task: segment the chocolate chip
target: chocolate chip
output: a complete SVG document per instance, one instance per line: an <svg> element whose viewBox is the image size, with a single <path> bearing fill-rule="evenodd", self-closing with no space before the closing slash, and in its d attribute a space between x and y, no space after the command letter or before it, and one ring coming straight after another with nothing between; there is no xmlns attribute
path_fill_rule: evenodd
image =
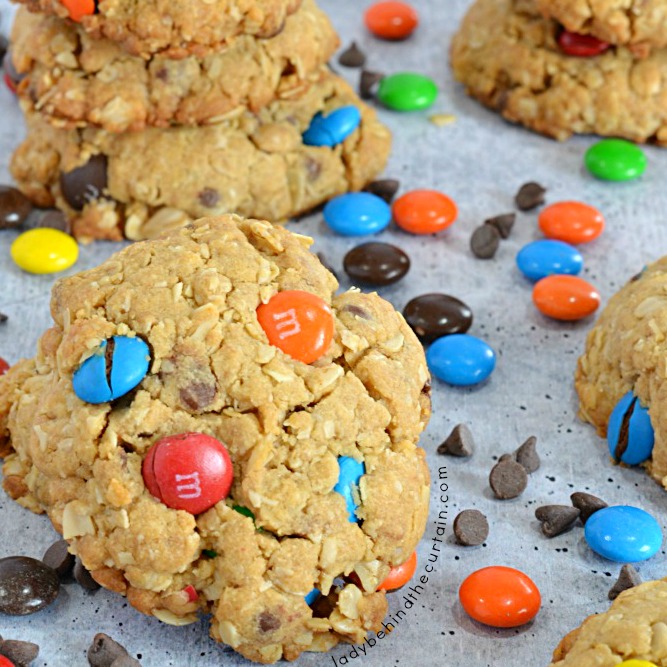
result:
<svg viewBox="0 0 667 667"><path fill-rule="evenodd" d="M365 310L358 306L354 304L346 304L341 310L354 316L355 317L366 320L371 320L372 316Z"/></svg>
<svg viewBox="0 0 667 667"><path fill-rule="evenodd" d="M385 202L390 204L393 200L400 186L400 182L395 179L379 179L368 184L364 189L366 191L376 195L385 201Z"/></svg>
<svg viewBox="0 0 667 667"><path fill-rule="evenodd" d="M87 163L68 172L60 173L60 187L63 197L72 209L79 211L88 203L101 197L107 185L107 159L105 155L98 154L91 157Z"/></svg>
<svg viewBox="0 0 667 667"><path fill-rule="evenodd" d="M636 586L642 583L642 579L636 569L630 564L624 564L621 569L617 580L608 592L608 598L611 600L615 600L620 593Z"/></svg>
<svg viewBox="0 0 667 667"><path fill-rule="evenodd" d="M499 246L500 240L500 234L497 228L491 225L484 224L475 229L470 240L470 247L472 252L477 258L484 259L489 259L494 256Z"/></svg>
<svg viewBox="0 0 667 667"><path fill-rule="evenodd" d="M94 580L89 571L83 565L79 557L76 557L73 572L75 580L85 589L92 592L97 590L100 588L100 584Z"/></svg>
<svg viewBox="0 0 667 667"><path fill-rule="evenodd" d="M88 650L87 656L90 667L111 667L115 660L129 655L124 647L109 636L103 633L98 633L95 636L91 645Z"/></svg>
<svg viewBox="0 0 667 667"><path fill-rule="evenodd" d="M535 516L542 524L541 528L543 533L546 537L554 537L568 530L573 526L580 514L578 509L570 506L562 505L548 505L539 507L535 511Z"/></svg>
<svg viewBox="0 0 667 667"><path fill-rule="evenodd" d="M376 93L378 85L385 77L385 75L381 73L367 70L362 70L359 85L359 94L362 99L372 99Z"/></svg>
<svg viewBox="0 0 667 667"><path fill-rule="evenodd" d="M503 214L489 218L484 221L484 224L491 225L497 229L502 239L507 239L511 232L516 218L516 214L512 212L512 213Z"/></svg>
<svg viewBox="0 0 667 667"><path fill-rule="evenodd" d="M432 293L416 297L407 303L402 313L408 324L422 342L428 343L440 337L455 333L465 333L470 327L472 323L472 312L466 304L454 297L444 294Z"/></svg>
<svg viewBox="0 0 667 667"><path fill-rule="evenodd" d="M17 556L0 559L0 612L11 615L27 615L39 611L53 602L58 595L60 583L56 572L40 561L33 558Z"/></svg>
<svg viewBox="0 0 667 667"><path fill-rule="evenodd" d="M216 387L212 384L201 382L194 382L189 385L181 389L179 393L181 403L190 410L197 411L207 407L214 401L216 394Z"/></svg>
<svg viewBox="0 0 667 667"><path fill-rule="evenodd" d="M271 632L281 627L281 622L279 618L267 611L263 611L258 618L258 625L262 633Z"/></svg>
<svg viewBox="0 0 667 667"><path fill-rule="evenodd" d="M205 187L198 195L198 199L202 205L208 208L213 208L218 205L220 200L220 196L219 192L215 189L209 187Z"/></svg>
<svg viewBox="0 0 667 667"><path fill-rule="evenodd" d="M16 188L9 186L0 185L0 229L17 228L21 226L33 209L31 202Z"/></svg>
<svg viewBox="0 0 667 667"><path fill-rule="evenodd" d="M496 497L501 500L514 498L519 496L526 488L528 479L526 469L515 461L509 459L507 460L499 461L492 469L489 476L489 483Z"/></svg>
<svg viewBox="0 0 667 667"><path fill-rule="evenodd" d="M387 243L373 241L358 245L346 253L343 262L343 267L348 276L353 280L364 285L385 286L396 282L405 276L410 267L410 260L407 254L397 247Z"/></svg>
<svg viewBox="0 0 667 667"><path fill-rule="evenodd" d="M535 182L528 182L521 186L515 197L515 202L518 209L524 211L531 210L543 204L545 200L546 189L541 185Z"/></svg>
<svg viewBox="0 0 667 667"><path fill-rule="evenodd" d="M40 228L53 228L68 234L71 234L71 225L67 217L63 212L56 210L49 210L40 215L34 226Z"/></svg>
<svg viewBox="0 0 667 667"><path fill-rule="evenodd" d="M583 492L576 492L570 495L573 506L580 510L580 519L583 525L593 513L608 506L604 501L594 495Z"/></svg>
<svg viewBox="0 0 667 667"><path fill-rule="evenodd" d="M454 521L453 528L456 541L463 546L477 546L483 543L487 539L489 532L489 527L487 519L484 514L477 510L464 510L457 515Z"/></svg>
<svg viewBox="0 0 667 667"><path fill-rule="evenodd" d="M338 276L336 272L322 252L318 252L317 255L318 258L323 267L329 271L338 281Z"/></svg>
<svg viewBox="0 0 667 667"><path fill-rule="evenodd" d="M15 87L25 78L26 74L22 74L17 71L12 58L11 49L7 49L3 57L2 62L3 71L7 77L14 86Z"/></svg>
<svg viewBox="0 0 667 667"><path fill-rule="evenodd" d="M161 67L155 72L155 76L159 79L164 82L167 82L168 78L168 72L167 68L163 67Z"/></svg>
<svg viewBox="0 0 667 667"><path fill-rule="evenodd" d="M474 439L472 433L466 424L461 423L455 426L450 434L438 447L437 453L443 455L449 455L459 457L464 457L471 456L475 447Z"/></svg>
<svg viewBox="0 0 667 667"><path fill-rule="evenodd" d="M532 473L539 469L541 463L539 455L536 450L537 438L534 436L530 436L513 454L514 459L525 468L528 473Z"/></svg>
<svg viewBox="0 0 667 667"><path fill-rule="evenodd" d="M8 320L8 316L5 314L1 312L0 313L0 323L3 323L7 321Z"/></svg>
<svg viewBox="0 0 667 667"><path fill-rule="evenodd" d="M8 42L7 38L3 35L0 35L0 61L4 59L5 56L8 49Z"/></svg>
<svg viewBox="0 0 667 667"><path fill-rule="evenodd" d="M141 663L136 659L128 655L120 656L111 663L110 667L141 667Z"/></svg>
<svg viewBox="0 0 667 667"><path fill-rule="evenodd" d="M0 654L10 660L15 667L28 667L37 657L39 653L39 646L31 642L7 639L9 640L0 641Z"/></svg>
<svg viewBox="0 0 667 667"><path fill-rule="evenodd" d="M68 543L64 540L59 540L54 543L47 549L41 561L56 572L61 580L65 579L71 575L75 562L75 556L68 552Z"/></svg>
<svg viewBox="0 0 667 667"><path fill-rule="evenodd" d="M338 63L346 67L356 68L361 67L366 63L366 54L358 47L357 43L353 41L349 47L338 56Z"/></svg>
<svg viewBox="0 0 667 667"><path fill-rule="evenodd" d="M316 181L319 177L321 173L322 169L321 163L314 159L309 155L305 157L305 165L307 173L308 179L311 183L312 182Z"/></svg>

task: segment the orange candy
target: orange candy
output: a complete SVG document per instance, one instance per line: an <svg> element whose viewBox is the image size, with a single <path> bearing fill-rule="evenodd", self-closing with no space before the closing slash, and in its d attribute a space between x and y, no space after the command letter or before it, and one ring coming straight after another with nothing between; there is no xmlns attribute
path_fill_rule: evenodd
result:
<svg viewBox="0 0 667 667"><path fill-rule="evenodd" d="M452 199L440 192L432 190L414 190L403 195L394 202L392 210L393 217L397 225L406 231L415 234L431 234L436 233L450 226L456 219L458 212L456 204Z"/></svg>
<svg viewBox="0 0 667 667"><path fill-rule="evenodd" d="M330 307L319 297L311 293L298 290L278 292L265 304L261 304L257 309L257 318L268 338L270 343L298 361L309 364L325 354L332 340L334 331L334 321Z"/></svg>
<svg viewBox="0 0 667 667"><path fill-rule="evenodd" d="M96 9L95 0L61 0L63 5L65 6L69 13L69 17L76 22L80 22L83 17L89 15L93 15Z"/></svg>
<svg viewBox="0 0 667 667"><path fill-rule="evenodd" d="M419 21L417 12L408 4L396 1L383 1L372 5L365 13L364 17L367 28L377 37L388 40L403 40L410 36L417 26Z"/></svg>
<svg viewBox="0 0 667 667"><path fill-rule="evenodd" d="M392 567L386 579L378 586L378 590L386 590L388 591L397 589L406 584L412 577L416 571L417 563L417 555L415 550L408 560L398 566Z"/></svg>
<svg viewBox="0 0 667 667"><path fill-rule="evenodd" d="M538 224L543 233L549 238L558 240L573 244L586 243L598 237L604 229L605 223L604 218L600 212L593 207L583 203L574 201L563 201L545 207L538 216Z"/></svg>
<svg viewBox="0 0 667 667"><path fill-rule="evenodd" d="M459 599L465 611L476 621L494 627L510 628L525 624L535 617L541 607L541 596L536 584L526 575L517 569L501 566L492 566L475 571L465 579L459 590Z"/></svg>
<svg viewBox="0 0 667 667"><path fill-rule="evenodd" d="M539 280L534 286L532 296L534 304L542 314L555 319L568 321L581 319L593 313L600 305L600 295L593 286L581 278L569 275L552 275Z"/></svg>

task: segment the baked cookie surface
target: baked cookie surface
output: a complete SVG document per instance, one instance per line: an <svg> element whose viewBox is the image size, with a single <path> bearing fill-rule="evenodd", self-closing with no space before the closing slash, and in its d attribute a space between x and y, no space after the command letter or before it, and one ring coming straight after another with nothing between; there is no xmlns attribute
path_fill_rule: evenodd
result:
<svg viewBox="0 0 667 667"><path fill-rule="evenodd" d="M0 452L4 457L4 488L19 503L36 512L44 511L101 585L123 594L139 610L176 626L194 621L198 612L212 613L211 634L251 659L264 662L296 658L303 650L326 650L339 641L362 642L367 630L378 629L387 609L384 591L375 591L392 566L407 561L423 534L429 508L429 472L417 441L430 416L429 378L422 346L394 308L376 295L352 291L334 296L338 283L309 250L310 240L264 222L225 216L196 222L161 239L132 244L96 268L57 282L50 306L55 325L42 335L35 358L18 362L0 380ZM234 477L229 496L198 516L167 506L147 490L141 468L151 446L167 435L202 432L223 442L232 460ZM309 365L298 361L271 344L255 313L259 305L288 290L302 290L322 299L332 310L334 339L321 357ZM81 400L73 389L73 376L102 343L116 336L142 339L151 351L148 372L137 388L111 402L92 404ZM366 466L355 493L357 522L350 520L345 498L334 489L339 477L339 457L352 457ZM315 587L323 594L312 609L303 598Z"/></svg>
<svg viewBox="0 0 667 667"><path fill-rule="evenodd" d="M531 0L477 0L468 12L452 42L450 57L455 77L465 85L467 93L509 120L561 141L576 133L621 137L634 141L667 144L667 50L655 50L647 58L637 59L631 50L619 46L598 56L588 58L563 55L556 42L560 27L556 22L543 18Z"/></svg>

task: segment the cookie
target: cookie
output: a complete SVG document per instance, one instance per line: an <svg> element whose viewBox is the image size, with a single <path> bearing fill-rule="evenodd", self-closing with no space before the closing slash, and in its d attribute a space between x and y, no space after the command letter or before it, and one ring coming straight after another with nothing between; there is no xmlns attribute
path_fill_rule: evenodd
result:
<svg viewBox="0 0 667 667"><path fill-rule="evenodd" d="M614 667L626 660L649 661L657 665L667 665L667 628L664 623L667 612L667 579L641 584L620 594L608 611L588 617L579 628L566 635L554 652L551 667Z"/></svg>
<svg viewBox="0 0 667 667"><path fill-rule="evenodd" d="M247 35L235 37L223 51L199 59L193 56L177 60L156 56L147 60L127 54L117 43L105 39L93 40L80 26L49 16L33 14L21 7L17 13L12 33L12 61L23 77L18 89L27 109L38 111L58 127L97 126L111 132L137 131L147 126L195 125L219 122L242 106L254 113L275 99L286 99L299 94L319 75L319 71L338 47L338 38L327 16L310 0L305 1L303 7L285 21L285 29L274 38L259 40Z"/></svg>
<svg viewBox="0 0 667 667"><path fill-rule="evenodd" d="M563 55L556 42L560 27L557 23L543 18L531 0L477 0L468 12L452 42L450 56L455 77L465 85L467 93L509 120L561 141L576 133L623 137L636 142L654 142L664 146L667 142L667 50L656 50L645 59L637 60L630 49L618 47L596 57L578 58Z"/></svg>
<svg viewBox="0 0 667 667"><path fill-rule="evenodd" d="M97 238L134 240L152 237L167 228L179 226L196 217L233 212L250 217L259 217L276 222L306 211L342 192L360 189L384 168L392 142L389 131L377 121L375 112L360 101L346 82L324 70L319 81L289 100L277 100L255 113L244 108L221 123L196 127L152 128L136 133L114 134L91 128L66 130L54 128L38 114L27 114L28 136L13 155L11 169L19 188L41 207L58 206L73 221L73 234L83 240ZM316 115L352 104L361 110L361 124L344 142L332 147L305 146L301 136Z"/></svg>
<svg viewBox="0 0 667 667"><path fill-rule="evenodd" d="M667 390L667 356L665 352L665 333L667 329L667 302L664 295L667 291L667 256L646 268L637 278L630 281L611 298L587 337L585 350L578 361L575 378L575 386L580 402L579 413L581 418L593 424L601 436L606 436L608 422L614 407L627 392L632 391L642 405L647 407L655 436L651 459L646 464L650 474L667 489L667 415L662 407Z"/></svg>
<svg viewBox="0 0 667 667"><path fill-rule="evenodd" d="M224 216L202 219L153 241L131 244L98 267L56 282L50 305L55 324L41 336L35 358L18 362L0 380L0 451L4 451L4 487L11 497L32 511L45 512L98 583L121 594L140 611L177 626L196 621L198 612L211 614L211 635L253 660L266 663L295 658L304 650L326 650L340 641L361 643L368 630L378 630L387 610L385 592L376 590L392 567L409 559L425 529L430 493L425 453L416 443L430 416L429 377L422 347L399 313L378 296L353 290L336 295L337 282L309 250L312 240L266 222ZM199 514L169 506L153 446L172 435L201 433L220 442L232 461L233 479L227 495ZM303 363L272 343L257 307L296 290L323 304L332 324L332 339L313 363ZM88 388L105 384L104 362L110 364L111 386L119 389L113 373L125 360L119 338L148 349L148 370L137 386L114 399L93 404L80 399L82 363L102 357L101 375ZM366 466L348 501L336 488L343 456ZM181 498L198 498L208 479L197 472L174 476L183 485ZM290 336L301 333L299 318L287 309L285 322ZM314 588L322 593L313 610L304 599ZM100 345L112 339L116 345L106 359Z"/></svg>
<svg viewBox="0 0 667 667"><path fill-rule="evenodd" d="M64 19L74 18L93 39L106 38L119 43L128 53L145 58L160 53L170 58L180 58L192 55L200 57L225 47L225 42L237 35L245 34L261 38L273 37L283 29L287 17L298 9L302 0L196 0L166 3L161 0L145 0L140 3L129 0L97 0L89 5L95 12L88 14L84 3L64 2L60 0L18 0L34 12L54 15ZM72 16L67 6L77 13Z"/></svg>

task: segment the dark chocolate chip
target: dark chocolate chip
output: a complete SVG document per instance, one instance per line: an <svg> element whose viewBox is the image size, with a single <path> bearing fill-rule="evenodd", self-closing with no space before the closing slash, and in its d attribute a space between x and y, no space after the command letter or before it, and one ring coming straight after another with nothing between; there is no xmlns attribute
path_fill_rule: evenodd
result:
<svg viewBox="0 0 667 667"><path fill-rule="evenodd" d="M17 71L11 56L11 49L7 49L2 59L2 65L4 73L10 81L15 87L25 78L26 74L22 74Z"/></svg>
<svg viewBox="0 0 667 667"><path fill-rule="evenodd" d="M349 47L338 56L338 63L346 67L356 68L361 67L366 63L366 54L358 47L357 43L353 41Z"/></svg>
<svg viewBox="0 0 667 667"><path fill-rule="evenodd" d="M141 667L141 663L136 659L128 655L120 656L111 663L110 667Z"/></svg>
<svg viewBox="0 0 667 667"><path fill-rule="evenodd" d="M348 276L354 281L364 285L385 286L396 282L405 276L410 267L410 260L407 254L397 247L387 243L373 241L358 245L346 253L343 262L343 267Z"/></svg>
<svg viewBox="0 0 667 667"><path fill-rule="evenodd" d="M608 506L604 501L594 495L583 492L576 492L570 495L573 506L580 510L580 519L583 525L593 513Z"/></svg>
<svg viewBox="0 0 667 667"><path fill-rule="evenodd" d="M483 543L487 539L489 532L489 525L487 519L484 514L477 510L464 510L457 515L454 521L453 528L456 541L463 546L477 546Z"/></svg>
<svg viewBox="0 0 667 667"><path fill-rule="evenodd" d="M354 304L346 304L340 311L348 313L355 317L366 320L371 320L372 316L365 310L359 306Z"/></svg>
<svg viewBox="0 0 667 667"><path fill-rule="evenodd" d="M31 642L7 639L9 640L0 641L0 654L10 660L15 667L28 667L37 657L39 653L39 646Z"/></svg>
<svg viewBox="0 0 667 667"><path fill-rule="evenodd" d="M438 447L437 453L443 455L449 455L459 457L466 457L472 455L475 447L474 439L472 433L466 424L461 423L455 426L450 434Z"/></svg>
<svg viewBox="0 0 667 667"><path fill-rule="evenodd" d="M64 540L59 540L51 545L44 554L42 561L56 572L61 580L70 576L74 567L75 561L75 556L68 552L68 543Z"/></svg>
<svg viewBox="0 0 667 667"><path fill-rule="evenodd" d="M318 258L323 267L329 271L338 281L338 276L336 272L322 252L318 252L317 255Z"/></svg>
<svg viewBox="0 0 667 667"><path fill-rule="evenodd" d="M472 252L477 258L484 259L491 259L495 254L499 246L500 240L500 234L497 228L491 225L483 224L475 229L470 240L470 247Z"/></svg>
<svg viewBox="0 0 667 667"><path fill-rule="evenodd" d="M100 584L96 581L93 578L89 571L83 565L79 557L76 557L73 572L75 580L85 589L89 591L95 591L100 588Z"/></svg>
<svg viewBox="0 0 667 667"><path fill-rule="evenodd" d="M516 214L512 212L512 213L503 214L486 219L483 223L495 227L498 231L502 239L508 239L516 219Z"/></svg>
<svg viewBox="0 0 667 667"><path fill-rule="evenodd" d="M34 226L40 228L53 228L68 234L71 234L71 225L65 214L63 212L56 210L49 210L40 215Z"/></svg>
<svg viewBox="0 0 667 667"><path fill-rule="evenodd" d="M524 211L531 210L543 204L545 200L546 189L541 185L535 182L528 182L521 186L515 197L515 202L518 209Z"/></svg>
<svg viewBox="0 0 667 667"><path fill-rule="evenodd" d="M262 611L258 618L258 624L260 631L264 633L271 632L281 627L281 623L280 619L273 614L267 611Z"/></svg>
<svg viewBox="0 0 667 667"><path fill-rule="evenodd" d="M498 461L501 462L509 460L516 461L515 455L512 453L504 453L499 457Z"/></svg>
<svg viewBox="0 0 667 667"><path fill-rule="evenodd" d="M514 453L515 460L525 468L528 473L532 473L539 469L541 461L539 455L536 450L537 438L534 436L530 436Z"/></svg>
<svg viewBox="0 0 667 667"><path fill-rule="evenodd" d="M110 667L116 659L129 655L124 647L109 636L103 633L98 633L95 636L91 645L88 650L87 656L90 667Z"/></svg>
<svg viewBox="0 0 667 667"><path fill-rule="evenodd" d="M197 411L207 407L214 401L216 394L216 385L203 382L194 382L189 385L181 389L179 393L181 404L190 410Z"/></svg>
<svg viewBox="0 0 667 667"><path fill-rule="evenodd" d="M416 297L407 303L402 313L408 324L422 342L428 343L442 336L457 333L465 333L471 326L473 317L470 308L464 303L454 297L444 294L432 293Z"/></svg>
<svg viewBox="0 0 667 667"><path fill-rule="evenodd" d="M382 179L373 181L364 188L365 191L372 193L384 200L385 202L390 204L393 200L400 186L400 182L395 179Z"/></svg>
<svg viewBox="0 0 667 667"><path fill-rule="evenodd" d="M82 210L85 204L100 198L107 185L107 159L105 155L98 154L92 156L87 163L68 172L60 173L60 187L62 195L71 208L78 211Z"/></svg>
<svg viewBox="0 0 667 667"><path fill-rule="evenodd" d="M636 569L630 564L624 564L621 569L617 580L608 592L608 598L611 600L615 600L620 593L636 586L642 583L642 579Z"/></svg>
<svg viewBox="0 0 667 667"><path fill-rule="evenodd" d="M215 188L206 187L198 194L198 198L202 206L209 208L213 208L219 204L220 200L220 194Z"/></svg>
<svg viewBox="0 0 667 667"><path fill-rule="evenodd" d="M8 320L8 316L5 314L1 312L0 313L0 323L3 323L7 321Z"/></svg>
<svg viewBox="0 0 667 667"><path fill-rule="evenodd" d="M542 523L541 527L543 534L547 537L554 537L568 530L573 526L580 514L579 510L575 507L564 505L548 505L539 507L535 511L535 517Z"/></svg>
<svg viewBox="0 0 667 667"><path fill-rule="evenodd" d="M24 222L33 209L31 202L17 189L10 186L0 185L0 229L13 228L20 227Z"/></svg>
<svg viewBox="0 0 667 667"><path fill-rule="evenodd" d="M1 62L4 58L8 49L9 44L7 39L4 35L0 35L0 60Z"/></svg>
<svg viewBox="0 0 667 667"><path fill-rule="evenodd" d="M58 595L60 583L56 572L40 561L30 557L16 556L0 559L0 612L11 615L27 615L39 611L53 602Z"/></svg>
<svg viewBox="0 0 667 667"><path fill-rule="evenodd" d="M362 99L372 99L375 95L379 84L385 77L385 75L381 73L367 70L362 70L360 77L359 88L359 94Z"/></svg>
<svg viewBox="0 0 667 667"><path fill-rule="evenodd" d="M489 482L492 490L497 498L502 500L516 498L524 491L527 485L528 478L525 468L515 461L511 460L504 460L497 463L492 469L489 476Z"/></svg>

